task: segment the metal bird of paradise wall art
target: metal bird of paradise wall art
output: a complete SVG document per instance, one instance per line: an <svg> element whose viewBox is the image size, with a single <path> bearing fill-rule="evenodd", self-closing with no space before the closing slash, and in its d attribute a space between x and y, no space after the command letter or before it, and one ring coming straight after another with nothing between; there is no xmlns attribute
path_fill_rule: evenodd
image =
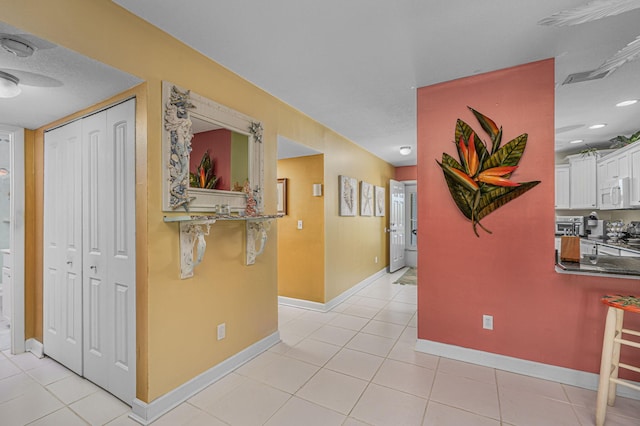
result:
<svg viewBox="0 0 640 426"><path fill-rule="evenodd" d="M469 108L491 140L491 149L487 146L469 125L460 119L456 121L454 143L458 152L459 162L447 153L443 153L441 162L436 161L443 171L445 179L454 202L465 217L471 221L474 234L479 237L478 226L488 233L493 233L480 223L480 220L503 205L525 193L540 183L540 181L516 182L509 180L517 168L526 146L528 136L525 132L501 147L502 127L498 128L494 121L470 107Z"/></svg>

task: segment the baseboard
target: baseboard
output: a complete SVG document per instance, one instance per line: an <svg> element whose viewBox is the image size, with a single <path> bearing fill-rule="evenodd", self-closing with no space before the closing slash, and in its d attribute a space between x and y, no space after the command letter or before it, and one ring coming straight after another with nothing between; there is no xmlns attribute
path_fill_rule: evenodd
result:
<svg viewBox="0 0 640 426"><path fill-rule="evenodd" d="M217 381L240 366L252 359L280 341L279 332L276 332L261 340L199 375L180 386L156 399L148 403L135 399L132 405L132 412L129 417L140 424L147 425L196 394L211 384Z"/></svg>
<svg viewBox="0 0 640 426"><path fill-rule="evenodd" d="M502 355L422 339L418 339L415 346L416 351L484 366L515 373L547 380L592 390L597 390L599 374L586 372ZM640 393L618 385L617 394L621 396L640 400ZM640 383L632 382L638 386Z"/></svg>
<svg viewBox="0 0 640 426"><path fill-rule="evenodd" d="M33 338L30 338L25 341L25 350L32 353L34 355L39 358L43 358L44 357L44 353L43 344L37 340Z"/></svg>
<svg viewBox="0 0 640 426"><path fill-rule="evenodd" d="M337 306L348 298L387 273L385 268L366 278L359 283L339 295L327 303L314 302L302 299L290 298L291 297L278 296L278 303L284 305L322 312L327 312Z"/></svg>

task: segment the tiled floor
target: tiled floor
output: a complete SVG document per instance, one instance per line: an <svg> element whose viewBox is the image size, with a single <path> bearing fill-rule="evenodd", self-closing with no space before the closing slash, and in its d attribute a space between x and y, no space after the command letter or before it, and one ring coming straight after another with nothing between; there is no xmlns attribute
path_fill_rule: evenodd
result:
<svg viewBox="0 0 640 426"><path fill-rule="evenodd" d="M156 421L153 425L267 425L271 426L390 425L487 425L593 425L596 392L420 353L413 350L416 337L416 287L391 284L402 273L394 273L379 279L327 314L284 306L280 306L280 329L282 342L207 388ZM38 360L30 354L12 356L5 351L0 358L0 425L82 425L86 424L137 425L127 416L129 408L102 390L73 374L50 359ZM606 425L640 425L640 401L618 398L616 406L608 410Z"/></svg>

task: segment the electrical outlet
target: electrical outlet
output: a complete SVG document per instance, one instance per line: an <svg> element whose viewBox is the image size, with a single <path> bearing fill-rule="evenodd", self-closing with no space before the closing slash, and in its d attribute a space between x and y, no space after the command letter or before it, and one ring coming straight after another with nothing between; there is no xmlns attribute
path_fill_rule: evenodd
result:
<svg viewBox="0 0 640 426"><path fill-rule="evenodd" d="M226 336L226 323L222 323L217 326L217 340L221 340L225 338Z"/></svg>
<svg viewBox="0 0 640 426"><path fill-rule="evenodd" d="M302 220L298 220L297 223L297 228L298 230L302 230L303 228L303 222Z"/></svg>
<svg viewBox="0 0 640 426"><path fill-rule="evenodd" d="M376 255L374 258L374 263L378 264L376 263L378 263L378 258Z"/></svg>
<svg viewBox="0 0 640 426"><path fill-rule="evenodd" d="M489 315L483 315L483 329L492 330L493 330L493 316Z"/></svg>

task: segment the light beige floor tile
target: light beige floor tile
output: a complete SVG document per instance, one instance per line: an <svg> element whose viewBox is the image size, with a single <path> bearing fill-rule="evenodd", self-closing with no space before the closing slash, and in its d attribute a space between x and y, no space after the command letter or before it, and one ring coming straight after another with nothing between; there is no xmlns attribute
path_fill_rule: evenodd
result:
<svg viewBox="0 0 640 426"><path fill-rule="evenodd" d="M373 425L386 425L390 426L403 425L420 425L423 419L427 402L426 400L403 392L377 385L372 383L368 387L354 408L350 415L355 418L362 420Z"/></svg>
<svg viewBox="0 0 640 426"><path fill-rule="evenodd" d="M67 407L64 407L35 421L35 422L28 424L31 426L85 426L88 424Z"/></svg>
<svg viewBox="0 0 640 426"><path fill-rule="evenodd" d="M608 407L605 418L605 426L638 426L640 423L640 417L631 417L621 416L611 412L610 407ZM595 406L589 407L573 406L575 412L581 425L584 426L591 426L595 425Z"/></svg>
<svg viewBox="0 0 640 426"><path fill-rule="evenodd" d="M130 411L130 407L125 404L113 396L104 391L100 390L88 396L69 405L70 408L85 420L91 424L104 424Z"/></svg>
<svg viewBox="0 0 640 426"><path fill-rule="evenodd" d="M499 370L496 370L496 378L499 389L510 390L517 390L525 392L529 392L537 395L565 402L569 402L565 391L560 383L550 381Z"/></svg>
<svg viewBox="0 0 640 426"><path fill-rule="evenodd" d="M394 346L388 356L388 358L417 365L434 370L437 368L439 361L439 357L434 355L424 353L415 350L415 343L409 343L399 340Z"/></svg>
<svg viewBox="0 0 640 426"><path fill-rule="evenodd" d="M361 317L340 313L339 312L334 319L329 322L329 325L331 325L356 331L360 330L368 323L369 319Z"/></svg>
<svg viewBox="0 0 640 426"><path fill-rule="evenodd" d="M43 358L39 358L34 355L30 352L23 352L25 353L18 354L12 357L11 360L14 363L20 368L25 371L29 370L34 368L41 367L46 364L54 363L56 362L47 357Z"/></svg>
<svg viewBox="0 0 640 426"><path fill-rule="evenodd" d="M80 377L74 374L73 374L49 385L45 387L65 404L70 404L91 394L100 390L100 388L87 380Z"/></svg>
<svg viewBox="0 0 640 426"><path fill-rule="evenodd" d="M22 394L15 398L0 404L0 423L4 425L24 425L41 418L58 410L64 405L52 395L40 386L35 386L26 393Z"/></svg>
<svg viewBox="0 0 640 426"><path fill-rule="evenodd" d="M325 368L365 380L370 381L384 360L384 358L374 355L359 351L343 348L325 365Z"/></svg>
<svg viewBox="0 0 640 426"><path fill-rule="evenodd" d="M301 334L296 333L288 330L283 330L279 330L281 342L290 347L292 347L304 340L306 336Z"/></svg>
<svg viewBox="0 0 640 426"><path fill-rule="evenodd" d="M46 363L41 366L31 369L25 371L38 382L43 385L47 385L62 379L68 377L74 373L56 362Z"/></svg>
<svg viewBox="0 0 640 426"><path fill-rule="evenodd" d="M304 336L306 337L314 331L321 327L323 323L317 321L313 321L300 318L296 318L296 319L285 324L280 328L280 332L291 333L298 335Z"/></svg>
<svg viewBox="0 0 640 426"><path fill-rule="evenodd" d="M394 340L389 338L362 333L359 333L351 339L351 340L345 347L383 357L386 357L392 348L395 342Z"/></svg>
<svg viewBox="0 0 640 426"><path fill-rule="evenodd" d="M286 352L285 356L290 357L319 366L323 366L330 359L340 350L339 346L334 345L312 339L306 339L301 342Z"/></svg>
<svg viewBox="0 0 640 426"><path fill-rule="evenodd" d="M121 415L113 420L109 421L106 425L107 426L139 426L139 423L133 420L129 415L131 413L126 413L122 415ZM214 424L214 426L220 426L215 424Z"/></svg>
<svg viewBox="0 0 640 426"><path fill-rule="evenodd" d="M358 293L359 296L366 297L375 298L387 301L391 301L398 292L400 290L388 287L369 287L362 290Z"/></svg>
<svg viewBox="0 0 640 426"><path fill-rule="evenodd" d="M417 310L417 305L414 303L408 303L396 301L395 300L388 303L385 307L385 309L398 312L406 313L415 314Z"/></svg>
<svg viewBox="0 0 640 426"><path fill-rule="evenodd" d="M496 384L496 371L492 368L455 360L442 357L438 365L438 372L441 372L482 382L492 384Z"/></svg>
<svg viewBox="0 0 640 426"><path fill-rule="evenodd" d="M438 370L429 400L458 408L478 414L482 416L499 420L500 416L497 389L495 384L491 384L455 375L444 373Z"/></svg>
<svg viewBox="0 0 640 426"><path fill-rule="evenodd" d="M178 425L185 426L204 426L208 425L215 426L224 426L225 423L206 412L188 403L183 403L153 422L153 426L174 426Z"/></svg>
<svg viewBox="0 0 640 426"><path fill-rule="evenodd" d="M570 426L581 426L571 404L520 390L500 388L499 392L502 420L509 423L525 426L532 425L550 425L559 426L563 425Z"/></svg>
<svg viewBox="0 0 640 426"><path fill-rule="evenodd" d="M236 373L241 374L245 376L251 376L251 372L255 371L259 371L267 367L272 363L277 360L282 358L282 355L280 354L268 351L265 351L239 367L235 371Z"/></svg>
<svg viewBox="0 0 640 426"><path fill-rule="evenodd" d="M627 417L631 417L636 419L640 419L640 400L632 399L625 397L617 396L615 400L614 406L607 408L607 413L611 413L617 415ZM640 424L640 421L637 423Z"/></svg>
<svg viewBox="0 0 640 426"><path fill-rule="evenodd" d="M346 415L350 412L353 407L360 397L367 385L366 381L335 372L326 369L322 369L295 394L297 396L314 403Z"/></svg>
<svg viewBox="0 0 640 426"><path fill-rule="evenodd" d="M8 359L4 357L0 357L0 380L18 374L23 371L19 368Z"/></svg>
<svg viewBox="0 0 640 426"><path fill-rule="evenodd" d="M30 392L34 389L40 387L40 386L35 380L25 373L20 373L0 380L0 403L8 401Z"/></svg>
<svg viewBox="0 0 640 426"><path fill-rule="evenodd" d="M224 396L208 406L206 411L225 422L234 425L260 425L264 423L279 409L281 408L292 395L264 384L252 381L246 381Z"/></svg>
<svg viewBox="0 0 640 426"><path fill-rule="evenodd" d="M500 421L480 416L473 413L431 401L428 404L424 421L422 426L459 426L463 425L484 426L500 426Z"/></svg>
<svg viewBox="0 0 640 426"><path fill-rule="evenodd" d="M417 326L417 318L418 320L417 314L414 314L413 316L407 325L410 327L412 327L416 328Z"/></svg>
<svg viewBox="0 0 640 426"><path fill-rule="evenodd" d="M407 325L404 329L399 338L397 339L400 341L411 344L411 345L415 346L415 345L417 341L417 328Z"/></svg>
<svg viewBox="0 0 640 426"><path fill-rule="evenodd" d="M351 306L351 303L349 303L343 302L339 304L331 309L331 312L336 313L340 313L344 311L347 307Z"/></svg>
<svg viewBox="0 0 640 426"><path fill-rule="evenodd" d="M309 337L310 338L332 344L338 346L343 346L356 335L357 331L330 325L324 325L324 326L312 333Z"/></svg>
<svg viewBox="0 0 640 426"><path fill-rule="evenodd" d="M338 313L332 312L324 312L308 310L299 317L300 318L306 320L314 321L323 324L330 322Z"/></svg>
<svg viewBox="0 0 640 426"><path fill-rule="evenodd" d="M566 385L562 385L563 388L570 402L574 405L586 407L595 406L597 395L597 391Z"/></svg>
<svg viewBox="0 0 640 426"><path fill-rule="evenodd" d="M369 426L369 424L356 419L351 417L348 417L343 424L343 426Z"/></svg>
<svg viewBox="0 0 640 426"><path fill-rule="evenodd" d="M257 368L249 369L238 373L243 374L256 380L292 394L294 393L318 371L321 367L283 356L279 356L267 365Z"/></svg>
<svg viewBox="0 0 640 426"><path fill-rule="evenodd" d="M346 416L294 396L264 425L269 426L298 426L302 425L309 426L341 426Z"/></svg>
<svg viewBox="0 0 640 426"><path fill-rule="evenodd" d="M412 394L419 397L427 399L430 393L435 375L435 371L415 365L393 360L386 359L376 374L372 382L384 386Z"/></svg>
<svg viewBox="0 0 640 426"><path fill-rule="evenodd" d="M341 312L345 314L356 316L364 318L370 319L376 316L381 309L366 306L356 305L351 305Z"/></svg>
<svg viewBox="0 0 640 426"><path fill-rule="evenodd" d="M377 313L373 319L380 321L388 322L405 326L409 323L413 315L410 313L400 312L384 309Z"/></svg>
<svg viewBox="0 0 640 426"><path fill-rule="evenodd" d="M204 389L192 397L188 399L189 403L201 409L206 409L217 401L230 393L240 386L253 380L234 372L232 372Z"/></svg>
<svg viewBox="0 0 640 426"><path fill-rule="evenodd" d="M361 298L358 302L354 303L355 305L364 306L376 309L381 309L386 306L389 302L386 300L379 299L370 297L361 297Z"/></svg>
<svg viewBox="0 0 640 426"><path fill-rule="evenodd" d="M387 322L372 320L360 331L364 333L376 335L393 339L397 339L401 335L405 328L405 326L400 325Z"/></svg>

